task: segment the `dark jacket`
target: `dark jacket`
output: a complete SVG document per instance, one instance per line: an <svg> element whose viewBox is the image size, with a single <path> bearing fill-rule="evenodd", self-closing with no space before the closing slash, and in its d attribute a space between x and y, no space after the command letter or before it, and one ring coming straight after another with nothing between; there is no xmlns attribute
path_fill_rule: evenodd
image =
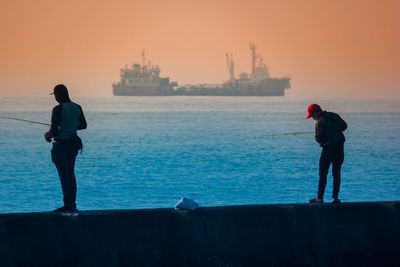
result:
<svg viewBox="0 0 400 267"><path fill-rule="evenodd" d="M320 118L316 121L315 128L315 140L319 143L321 147L325 147L334 144L341 143L345 143L345 138L342 132L347 129L347 125L345 121L337 114L332 112L323 111L320 116Z"/></svg>

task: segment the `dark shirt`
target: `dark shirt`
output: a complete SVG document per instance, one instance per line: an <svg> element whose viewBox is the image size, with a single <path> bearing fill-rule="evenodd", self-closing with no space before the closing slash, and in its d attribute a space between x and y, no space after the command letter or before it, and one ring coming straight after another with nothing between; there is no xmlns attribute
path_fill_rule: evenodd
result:
<svg viewBox="0 0 400 267"><path fill-rule="evenodd" d="M48 131L49 136L54 138L57 140L66 140L71 138L77 134L76 131L87 128L86 120L82 110L81 106L73 102L70 101L61 103L53 108L52 112L51 125L49 132Z"/></svg>
<svg viewBox="0 0 400 267"><path fill-rule="evenodd" d="M337 114L332 112L323 111L320 116L320 118L316 121L315 128L315 140L319 143L321 147L325 147L333 144L344 143L345 139L343 132L347 129L347 125L345 121Z"/></svg>

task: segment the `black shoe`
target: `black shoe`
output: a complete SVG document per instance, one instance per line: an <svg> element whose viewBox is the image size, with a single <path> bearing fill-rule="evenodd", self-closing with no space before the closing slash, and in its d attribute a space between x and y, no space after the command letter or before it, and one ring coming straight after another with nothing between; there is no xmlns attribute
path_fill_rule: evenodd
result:
<svg viewBox="0 0 400 267"><path fill-rule="evenodd" d="M333 198L332 201L333 204L340 204L341 202L341 200L337 198Z"/></svg>
<svg viewBox="0 0 400 267"><path fill-rule="evenodd" d="M68 209L64 206L61 207L56 209L52 212L66 212Z"/></svg>
<svg viewBox="0 0 400 267"><path fill-rule="evenodd" d="M323 198L320 198L316 197L312 199L308 202L311 203L324 203Z"/></svg>

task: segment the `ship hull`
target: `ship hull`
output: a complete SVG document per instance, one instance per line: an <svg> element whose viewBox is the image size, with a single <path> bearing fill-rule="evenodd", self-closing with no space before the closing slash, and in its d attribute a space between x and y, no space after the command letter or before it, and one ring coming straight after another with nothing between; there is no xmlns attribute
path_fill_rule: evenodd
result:
<svg viewBox="0 0 400 267"><path fill-rule="evenodd" d="M285 90L286 87L289 82L289 79L285 78L278 79L276 78L272 79L271 77L271 79L267 79L257 84L252 85L248 86L241 87L239 91L240 95L251 96L284 96Z"/></svg>
<svg viewBox="0 0 400 267"><path fill-rule="evenodd" d="M117 96L159 96L172 95L171 90L168 90L168 88L159 87L155 86L129 86L118 84L113 84L113 94Z"/></svg>
<svg viewBox="0 0 400 267"><path fill-rule="evenodd" d="M289 83L289 78L269 78L256 83L247 83L242 84L238 82L215 86L203 86L205 85L192 86L184 88L183 87L173 90L168 87L142 86L129 86L118 84L113 84L113 91L114 95L127 96L167 96L174 95L181 96L179 95L194 96L284 96Z"/></svg>
<svg viewBox="0 0 400 267"><path fill-rule="evenodd" d="M256 83L252 82L242 83L239 81L234 81L236 82L213 87L205 86L192 86L183 90L179 90L174 94L179 95L202 96L284 96L285 89L289 87L289 78L271 78L269 79L265 79L261 81Z"/></svg>

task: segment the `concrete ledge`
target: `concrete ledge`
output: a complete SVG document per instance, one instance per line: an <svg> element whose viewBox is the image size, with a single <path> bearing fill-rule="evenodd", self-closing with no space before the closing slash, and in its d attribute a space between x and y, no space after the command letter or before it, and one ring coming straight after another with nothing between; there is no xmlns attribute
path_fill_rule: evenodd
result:
<svg viewBox="0 0 400 267"><path fill-rule="evenodd" d="M372 202L368 203L317 204L254 205L246 206L211 207L191 212L168 209L94 211L83 211L77 216L65 216L49 213L0 214L0 266L399 266L400 258L400 202Z"/></svg>

